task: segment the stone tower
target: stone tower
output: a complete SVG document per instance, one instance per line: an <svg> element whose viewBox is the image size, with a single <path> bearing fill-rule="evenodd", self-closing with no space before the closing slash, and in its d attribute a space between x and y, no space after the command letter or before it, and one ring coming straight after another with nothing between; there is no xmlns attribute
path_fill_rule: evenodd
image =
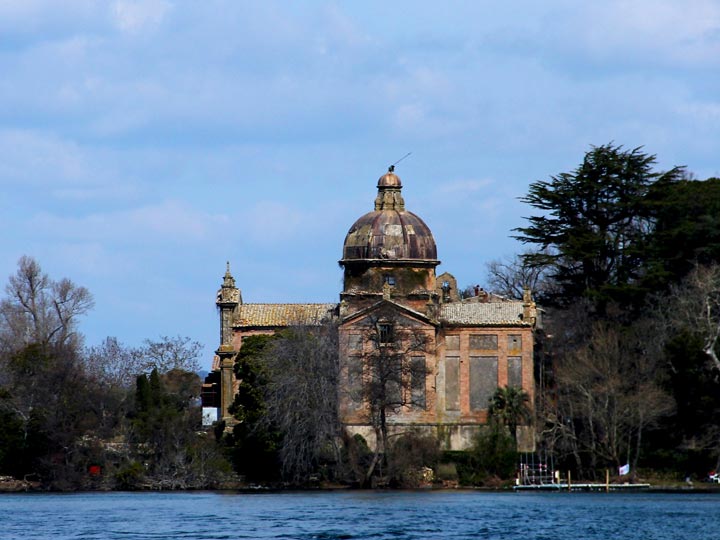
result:
<svg viewBox="0 0 720 540"><path fill-rule="evenodd" d="M405 204L401 193L402 185L400 178L394 172L394 168L390 167L387 173L378 180L374 210L360 217L351 227L345 239L342 258L339 262L344 270L344 285L341 297L344 312L352 312L371 305L384 297L424 313L432 306L437 306L439 296L436 291L435 268L438 264L436 244L430 230L421 218L405 209Z"/></svg>
<svg viewBox="0 0 720 540"><path fill-rule="evenodd" d="M221 419L229 416L228 410L233 401L234 393L233 363L236 352L233 345L233 330L232 326L234 313L242 302L240 290L235 286L235 280L230 271L230 266L228 261L222 285L218 291L216 303L220 316L220 346L216 352L220 369L220 375L221 397L219 405L219 415Z"/></svg>

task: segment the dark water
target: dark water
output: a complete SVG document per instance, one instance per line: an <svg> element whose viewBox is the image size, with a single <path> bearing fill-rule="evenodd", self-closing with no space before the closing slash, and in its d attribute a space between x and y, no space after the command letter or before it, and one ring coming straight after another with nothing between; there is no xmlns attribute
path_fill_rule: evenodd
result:
<svg viewBox="0 0 720 540"><path fill-rule="evenodd" d="M568 540L583 539L720 539L720 495L664 494L609 494L444 492L337 492L263 494L175 493L0 494L0 539L233 539L237 538L328 539L465 539L504 538Z"/></svg>

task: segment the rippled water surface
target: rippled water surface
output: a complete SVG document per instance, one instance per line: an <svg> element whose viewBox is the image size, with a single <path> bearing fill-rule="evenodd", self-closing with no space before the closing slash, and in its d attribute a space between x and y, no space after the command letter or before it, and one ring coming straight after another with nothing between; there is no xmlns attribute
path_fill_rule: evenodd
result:
<svg viewBox="0 0 720 540"><path fill-rule="evenodd" d="M0 536L3 540L20 539L229 539L242 538L323 539L433 539L508 538L565 540L588 539L720 539L720 495L684 494L489 493L468 491L448 492L352 492L234 494L228 493L106 493L64 494L0 494Z"/></svg>

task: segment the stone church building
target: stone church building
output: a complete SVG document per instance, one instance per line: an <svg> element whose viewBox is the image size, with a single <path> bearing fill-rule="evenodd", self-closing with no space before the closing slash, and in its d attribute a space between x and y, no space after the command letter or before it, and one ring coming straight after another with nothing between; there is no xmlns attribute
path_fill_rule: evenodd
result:
<svg viewBox="0 0 720 540"><path fill-rule="evenodd" d="M537 322L537 309L527 290L523 301L507 300L485 292L477 286L470 297L461 297L455 278L447 272L436 277L437 248L431 231L421 218L407 210L401 192L403 184L392 168L378 180L374 209L355 221L346 236L340 263L344 272L344 284L338 304L277 304L245 303L228 267L217 297L221 326L220 345L203 388L203 411L205 424L230 417L228 410L233 400L236 386L232 366L246 336L273 332L292 325L318 325L331 321L338 325L341 371L340 419L349 431L362 434L372 445L374 432L368 419L367 396L351 391L368 378L366 358L380 347L405 348L411 366L396 390L399 400L386 421L392 433L411 428L436 433L448 450L468 449L479 426L487 422L489 398L499 386L521 387L530 397L531 407L534 397L533 332ZM520 426L518 440L520 450L531 450L534 446L530 428ZM422 344L413 348L412 341Z"/></svg>

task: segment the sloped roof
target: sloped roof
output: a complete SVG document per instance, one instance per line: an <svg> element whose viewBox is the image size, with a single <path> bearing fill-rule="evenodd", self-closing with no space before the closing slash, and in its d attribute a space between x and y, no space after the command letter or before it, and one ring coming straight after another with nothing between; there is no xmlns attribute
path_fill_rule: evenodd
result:
<svg viewBox="0 0 720 540"><path fill-rule="evenodd" d="M417 311L405 305L389 300L384 299L370 306L364 308L360 310L347 315L342 320L343 324L351 320L359 318L386 307L402 312L411 317L427 323L429 319L426 314Z"/></svg>
<svg viewBox="0 0 720 540"><path fill-rule="evenodd" d="M317 304L239 304L233 322L234 326L255 327L283 327L295 325L319 325L333 317L333 311L338 305L329 303Z"/></svg>
<svg viewBox="0 0 720 540"><path fill-rule="evenodd" d="M478 326L489 325L507 325L530 326L531 321L523 321L523 302L489 302L485 303L475 302L454 302L443 304L440 309L440 318L441 322L452 325L474 325Z"/></svg>
<svg viewBox="0 0 720 540"><path fill-rule="evenodd" d="M319 325L333 317L338 304L328 303L314 303L310 304L239 304L233 322L234 327L276 328L297 325ZM492 326L497 325L531 326L531 322L522 320L523 302L490 302L486 303L466 302L454 302L440 305L439 319L442 323L452 325ZM421 319L426 319L425 315L400 304L396 305ZM383 302L379 303L351 315L346 319L351 319L363 313L377 308Z"/></svg>

